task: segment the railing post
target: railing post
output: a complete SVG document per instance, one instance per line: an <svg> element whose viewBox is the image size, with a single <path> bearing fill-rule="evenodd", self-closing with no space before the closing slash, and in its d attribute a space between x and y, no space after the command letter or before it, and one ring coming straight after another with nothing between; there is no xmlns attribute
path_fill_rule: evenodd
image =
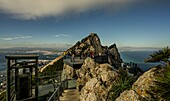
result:
<svg viewBox="0 0 170 101"><path fill-rule="evenodd" d="M58 101L60 101L60 93L59 95L60 91L60 86L57 92L57 95Z"/></svg>
<svg viewBox="0 0 170 101"><path fill-rule="evenodd" d="M54 94L54 101L56 101L56 94Z"/></svg>
<svg viewBox="0 0 170 101"><path fill-rule="evenodd" d="M10 90L11 92L10 85L10 59L8 59L7 62L7 77L6 75L7 81L7 87L6 96L6 100L8 101L12 100L10 98Z"/></svg>

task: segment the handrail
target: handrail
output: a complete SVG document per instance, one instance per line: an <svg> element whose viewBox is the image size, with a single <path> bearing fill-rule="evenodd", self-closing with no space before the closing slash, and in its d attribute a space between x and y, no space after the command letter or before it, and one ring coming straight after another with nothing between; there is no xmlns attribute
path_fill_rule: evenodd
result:
<svg viewBox="0 0 170 101"><path fill-rule="evenodd" d="M62 75L60 74L56 75L46 76L42 76L38 78L41 79L54 78Z"/></svg>
<svg viewBox="0 0 170 101"><path fill-rule="evenodd" d="M55 96L56 98L56 93L58 93L59 89L61 85L59 85L51 96L48 100L49 101L53 101L54 99ZM57 94L57 95L58 95L59 94ZM59 97L58 96L58 98L59 98Z"/></svg>
<svg viewBox="0 0 170 101"><path fill-rule="evenodd" d="M56 101L56 99L59 101L60 101L60 94L64 91L65 87L64 84L65 86L66 81L67 80L63 81L58 85L58 86L54 92L50 97L48 100L49 101Z"/></svg>
<svg viewBox="0 0 170 101"><path fill-rule="evenodd" d="M73 59L71 58L83 60L87 57L76 57L68 56L64 56L63 60L64 58L64 60L69 59Z"/></svg>

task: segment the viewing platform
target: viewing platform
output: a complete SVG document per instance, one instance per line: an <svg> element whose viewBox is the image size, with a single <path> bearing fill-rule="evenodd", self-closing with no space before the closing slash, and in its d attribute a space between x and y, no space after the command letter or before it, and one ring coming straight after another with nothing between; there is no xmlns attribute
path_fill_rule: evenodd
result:
<svg viewBox="0 0 170 101"><path fill-rule="evenodd" d="M63 60L64 63L70 66L75 69L77 69L81 68L82 65L85 59L86 58L75 57L73 58L69 56L65 56Z"/></svg>
<svg viewBox="0 0 170 101"><path fill-rule="evenodd" d="M72 68L77 69L81 68L81 67L83 63L86 58L87 57L77 57L65 56L63 60L64 63L72 67ZM98 63L108 63L108 56L106 55L102 56L94 56L94 61Z"/></svg>

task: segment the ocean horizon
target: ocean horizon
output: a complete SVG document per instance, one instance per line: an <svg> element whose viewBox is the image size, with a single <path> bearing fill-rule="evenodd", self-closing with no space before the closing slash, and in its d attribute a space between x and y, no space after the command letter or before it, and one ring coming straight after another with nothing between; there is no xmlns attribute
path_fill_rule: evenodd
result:
<svg viewBox="0 0 170 101"><path fill-rule="evenodd" d="M149 57L150 54L154 52L155 51L140 50L142 51L121 51L120 54L123 61L124 62L128 63L133 62L137 64L138 64L139 67L144 71L146 71L152 67L156 65L158 65L158 63L145 63L144 60ZM0 71L4 71L6 68L6 62L5 55L8 55L9 53L0 52ZM40 55L39 59L42 60L52 60L59 56L60 55L55 54L47 55L41 54L43 53L37 53Z"/></svg>
<svg viewBox="0 0 170 101"><path fill-rule="evenodd" d="M154 52L156 51L154 50L138 50L136 51L124 51L120 52L121 57L123 61L123 62L128 63L132 62L137 64L143 71L147 71L148 70L154 66L158 65L160 63L145 63L144 60L149 57L149 55L153 53Z"/></svg>

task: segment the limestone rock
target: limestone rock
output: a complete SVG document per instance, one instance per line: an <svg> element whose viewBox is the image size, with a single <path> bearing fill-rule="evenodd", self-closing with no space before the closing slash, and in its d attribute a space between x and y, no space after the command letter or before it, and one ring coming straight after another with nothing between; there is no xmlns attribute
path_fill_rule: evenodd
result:
<svg viewBox="0 0 170 101"><path fill-rule="evenodd" d="M165 71L165 69L159 67L155 67L146 72L138 78L138 79L132 86L132 90L125 91L122 93L120 95L116 100L117 101L168 101L160 97L160 94L155 92L154 89L155 89L159 86L154 82L157 81L157 78L163 76L163 75Z"/></svg>
<svg viewBox="0 0 170 101"><path fill-rule="evenodd" d="M133 90L127 90L122 93L120 95L115 101L147 101L147 100L139 95Z"/></svg>
<svg viewBox="0 0 170 101"><path fill-rule="evenodd" d="M109 58L108 56L109 63L115 67L119 68L121 66L122 60L120 57L120 55L116 46L116 44L111 45L108 49L109 50L108 54Z"/></svg>
<svg viewBox="0 0 170 101"><path fill-rule="evenodd" d="M112 66L106 63L105 64L101 64L95 63L93 59L89 58L86 58L83 65L82 66L77 72L78 79L77 82L77 87L81 93L80 97L81 101L109 101L110 95L111 95L110 92L112 88L113 83L116 83L116 79L117 81L119 78L119 76L117 72L115 71L113 71Z"/></svg>
<svg viewBox="0 0 170 101"><path fill-rule="evenodd" d="M141 76L140 76L136 82L132 85L132 87L137 93L143 97L148 98L146 99L152 100L156 99L159 100L157 99L159 96L160 95L156 93L152 90L157 87L156 83L154 82L158 79L155 78L163 76L164 72L164 69L162 69L158 67L159 68L153 68L146 72Z"/></svg>
<svg viewBox="0 0 170 101"><path fill-rule="evenodd" d="M68 65L64 64L63 68L63 72L67 77L67 79L72 79L74 75L74 71L73 68Z"/></svg>
<svg viewBox="0 0 170 101"><path fill-rule="evenodd" d="M90 34L90 35L80 41L79 41L72 47L65 52L65 53L72 52L70 53L75 55L74 56L78 57L82 56L80 57L87 57L91 52L94 56L98 56L99 54L103 55L107 55L108 56L109 64L115 66L117 68L119 68L120 67L122 62L123 62L121 58L120 59L120 55L116 46L116 44L111 45L109 48L106 46L102 46L101 43L100 39L97 34L93 33Z"/></svg>

